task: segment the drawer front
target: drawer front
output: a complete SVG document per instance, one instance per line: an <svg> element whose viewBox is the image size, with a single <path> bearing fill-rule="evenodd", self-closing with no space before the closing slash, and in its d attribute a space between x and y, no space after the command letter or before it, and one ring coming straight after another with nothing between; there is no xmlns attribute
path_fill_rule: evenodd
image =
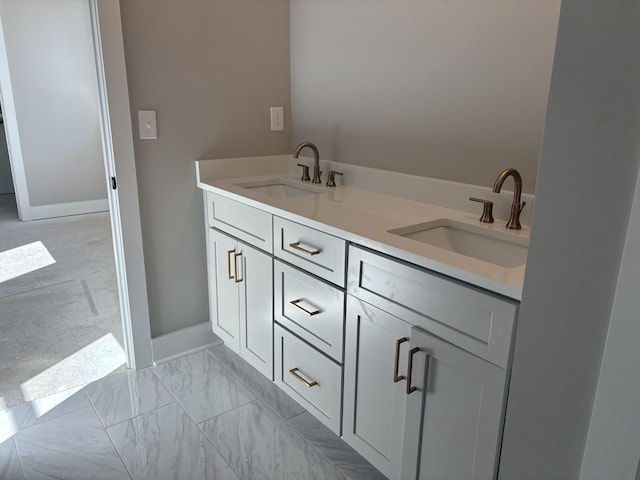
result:
<svg viewBox="0 0 640 480"><path fill-rule="evenodd" d="M342 239L279 217L274 217L274 255L335 284L344 287L345 283L345 266L346 242Z"/></svg>
<svg viewBox="0 0 640 480"><path fill-rule="evenodd" d="M274 292L275 320L317 348L341 363L343 354L344 310L344 292L326 283L285 264L277 259L274 265Z"/></svg>
<svg viewBox="0 0 640 480"><path fill-rule="evenodd" d="M348 293L366 301L461 348L503 368L507 367L509 352L518 304L468 285L448 279L424 269L354 246L350 246L347 287Z"/></svg>
<svg viewBox="0 0 640 480"><path fill-rule="evenodd" d="M228 233L233 236L240 239L269 253L273 253L272 215L259 209L252 207L243 204L209 192L205 192L208 226L217 228Z"/></svg>
<svg viewBox="0 0 640 480"><path fill-rule="evenodd" d="M283 328L276 324L274 328L275 364L275 382L284 391L293 398L335 433L340 436L342 395L342 367L323 355Z"/></svg>

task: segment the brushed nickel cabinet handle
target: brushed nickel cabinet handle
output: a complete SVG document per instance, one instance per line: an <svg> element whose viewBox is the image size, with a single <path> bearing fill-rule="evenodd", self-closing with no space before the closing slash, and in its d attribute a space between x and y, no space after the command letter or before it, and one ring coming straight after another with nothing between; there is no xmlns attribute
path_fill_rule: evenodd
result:
<svg viewBox="0 0 640 480"><path fill-rule="evenodd" d="M235 254L235 249L233 249L227 251L227 255L228 271L228 279L234 279L234 275L231 274L231 254Z"/></svg>
<svg viewBox="0 0 640 480"><path fill-rule="evenodd" d="M396 340L395 350L394 363L394 370L393 383L397 383L400 381L405 379L405 375L398 375L399 363L400 349L400 345L405 342L409 340L408 338L404 337Z"/></svg>
<svg viewBox="0 0 640 480"><path fill-rule="evenodd" d="M242 256L242 252L238 252L240 253L234 253L234 263L235 283L239 283L243 280L242 279L238 274L238 269L237 258Z"/></svg>
<svg viewBox="0 0 640 480"><path fill-rule="evenodd" d="M298 299L289 302L290 304L303 312L309 316L313 316L318 314L322 312L316 308L314 311L309 310L305 308L301 305L299 303L305 301L302 299Z"/></svg>
<svg viewBox="0 0 640 480"><path fill-rule="evenodd" d="M413 358L414 354L420 350L418 347L413 347L415 348L410 349L408 353L407 381L406 382L406 390L407 396L416 390L417 390L417 387L411 385L412 383L412 376Z"/></svg>
<svg viewBox="0 0 640 480"><path fill-rule="evenodd" d="M288 245L292 248L299 251L311 256L321 253L321 250L318 249L314 247L304 244L301 242L295 242ZM316 249L312 250L303 247L315 248ZM305 245L303 246L300 245Z"/></svg>
<svg viewBox="0 0 640 480"><path fill-rule="evenodd" d="M308 388L318 385L318 381L312 381L310 382L305 379L297 373L300 370L297 368L293 368L289 370L289 373L302 383Z"/></svg>

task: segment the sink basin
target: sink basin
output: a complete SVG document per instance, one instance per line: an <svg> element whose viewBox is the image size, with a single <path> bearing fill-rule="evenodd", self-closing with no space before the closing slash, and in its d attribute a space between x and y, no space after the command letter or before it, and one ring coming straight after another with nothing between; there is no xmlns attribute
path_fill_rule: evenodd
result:
<svg viewBox="0 0 640 480"><path fill-rule="evenodd" d="M387 232L416 241L507 268L514 268L525 264L528 250L528 240L523 237L519 237L503 232L476 225L468 224L448 219L441 219L430 222L422 223L391 230Z"/></svg>
<svg viewBox="0 0 640 480"><path fill-rule="evenodd" d="M272 197L281 198L288 198L301 197L311 195L317 195L323 193L322 191L317 191L292 185L283 181L277 181L272 183L244 184L238 184L237 186Z"/></svg>

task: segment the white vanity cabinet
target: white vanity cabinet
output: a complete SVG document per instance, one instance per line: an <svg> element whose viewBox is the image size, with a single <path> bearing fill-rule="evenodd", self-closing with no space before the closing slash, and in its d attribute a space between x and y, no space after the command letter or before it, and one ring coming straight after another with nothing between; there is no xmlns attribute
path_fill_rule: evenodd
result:
<svg viewBox="0 0 640 480"><path fill-rule="evenodd" d="M213 331L227 344L344 440L391 480L464 479L495 479L498 468L512 344L519 302L359 245L326 232L315 222L310 226L210 192L205 192L211 322Z"/></svg>
<svg viewBox="0 0 640 480"><path fill-rule="evenodd" d="M273 261L272 256L217 229L227 225L217 221L211 211L227 216L229 209L235 217L241 217L247 208L253 220L262 212L218 196L206 193L209 222L207 233L207 255L208 263L210 315L213 332L217 335L233 350L268 378L273 379ZM244 235L255 241L266 236L263 231L266 226L270 230L270 223L263 222L261 231L256 228L256 224L248 221L248 227L255 229L251 234L247 234L247 228L243 229ZM261 239L259 245L265 246Z"/></svg>
<svg viewBox="0 0 640 480"><path fill-rule="evenodd" d="M499 455L506 387L509 344L517 307L515 303L383 255L352 245L349 250L347 321L345 346L344 439L392 480L461 479L495 479Z"/></svg>

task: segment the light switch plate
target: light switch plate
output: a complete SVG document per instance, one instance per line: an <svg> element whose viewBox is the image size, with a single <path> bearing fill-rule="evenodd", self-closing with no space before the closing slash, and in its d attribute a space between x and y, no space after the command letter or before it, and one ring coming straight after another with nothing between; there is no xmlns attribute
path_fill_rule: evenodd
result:
<svg viewBox="0 0 640 480"><path fill-rule="evenodd" d="M157 132L156 111L138 111L139 131L140 139L157 139Z"/></svg>

